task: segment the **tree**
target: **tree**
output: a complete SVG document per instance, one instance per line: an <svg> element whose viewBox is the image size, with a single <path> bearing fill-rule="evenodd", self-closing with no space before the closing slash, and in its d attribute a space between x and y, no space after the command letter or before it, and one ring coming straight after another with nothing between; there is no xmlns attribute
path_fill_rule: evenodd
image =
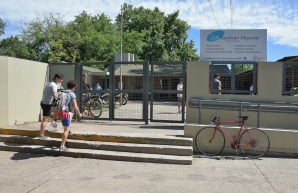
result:
<svg viewBox="0 0 298 193"><path fill-rule="evenodd" d="M123 31L124 35L133 32L137 33L142 43L137 45L140 50L138 57L143 60L156 61L181 61L192 60L194 61L199 60L199 56L196 53L197 49L194 48L194 41L187 42L187 31L190 27L186 22L179 19L179 10L166 16L163 11L162 13L157 7L153 10L143 8L145 7L133 8L133 5L124 4L123 11ZM118 15L116 19L116 23L120 26L121 22L121 15ZM124 52L130 52L129 47L126 47L125 43L127 42L123 41Z"/></svg>
<svg viewBox="0 0 298 193"><path fill-rule="evenodd" d="M5 32L4 31L6 24L0 17L0 36L4 34Z"/></svg>
<svg viewBox="0 0 298 193"><path fill-rule="evenodd" d="M27 59L29 60L33 58L34 53L30 52L29 46L24 43L25 42L20 41L18 37L14 36L16 37L11 36L11 37L4 39L3 38L0 42L0 55L8 56L13 57L25 59Z"/></svg>
<svg viewBox="0 0 298 193"><path fill-rule="evenodd" d="M90 15L83 11L80 15L76 16L74 21L69 23L69 24L73 29L75 31L79 34L80 38L78 49L80 55L79 62L101 61L105 62L106 61L113 61L115 53L117 53L117 45L119 45L119 37L114 25L113 24L111 19L107 16L103 14L94 16Z"/></svg>
<svg viewBox="0 0 298 193"><path fill-rule="evenodd" d="M76 41L77 35L71 28L69 28L63 20L63 16L59 14L51 14L41 16L37 15L37 16L34 20L24 22L21 28L21 34L20 36L25 43L32 49L35 51L37 58L36 56L35 60L43 62L58 62L62 61L73 62L78 58L78 53L75 47L77 45Z"/></svg>
<svg viewBox="0 0 298 193"><path fill-rule="evenodd" d="M245 72L253 69L253 65L251 64L236 64L235 67L235 71L238 72Z"/></svg>

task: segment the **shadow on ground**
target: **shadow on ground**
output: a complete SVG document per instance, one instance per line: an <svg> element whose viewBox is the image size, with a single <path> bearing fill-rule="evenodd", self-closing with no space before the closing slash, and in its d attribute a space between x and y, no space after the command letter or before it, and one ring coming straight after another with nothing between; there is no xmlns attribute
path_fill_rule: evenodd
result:
<svg viewBox="0 0 298 193"><path fill-rule="evenodd" d="M26 153L18 152L16 153L9 159L17 161L20 160L24 160L34 158L46 157L46 155L40 154L36 154Z"/></svg>

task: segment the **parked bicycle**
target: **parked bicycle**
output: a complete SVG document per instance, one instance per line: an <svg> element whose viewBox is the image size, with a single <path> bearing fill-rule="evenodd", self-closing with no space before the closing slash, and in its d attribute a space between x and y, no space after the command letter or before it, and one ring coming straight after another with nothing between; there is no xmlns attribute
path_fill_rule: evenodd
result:
<svg viewBox="0 0 298 193"><path fill-rule="evenodd" d="M109 93L103 93L105 94L101 95L102 103L105 104L109 104ZM122 95L122 105L126 105L128 101L128 94L126 93L121 93ZM114 103L115 105L118 101L120 104L120 93L118 94L114 97Z"/></svg>
<svg viewBox="0 0 298 193"><path fill-rule="evenodd" d="M88 109L87 102L91 103L90 104L89 106L90 110L90 113L92 116L97 118L101 116L102 112L102 109L101 104L99 99L98 101L98 95L92 95L89 93L87 93L84 101L83 102L83 114L84 116L88 116Z"/></svg>
<svg viewBox="0 0 298 193"><path fill-rule="evenodd" d="M225 145L225 135L231 143L231 147L237 152L240 147L241 152L245 154L251 158L258 158L266 154L270 147L270 142L269 138L265 132L257 128L248 129L245 123L249 116L238 116L242 121L225 120L221 120L221 116L212 116L211 119L212 124L216 124L214 126L206 127L200 130L197 134L195 140L196 146L200 152L206 155L211 156L219 154L224 149ZM223 123L240 123L240 129L238 133L237 138L233 140L224 129L220 125ZM242 129L245 131L241 134Z"/></svg>

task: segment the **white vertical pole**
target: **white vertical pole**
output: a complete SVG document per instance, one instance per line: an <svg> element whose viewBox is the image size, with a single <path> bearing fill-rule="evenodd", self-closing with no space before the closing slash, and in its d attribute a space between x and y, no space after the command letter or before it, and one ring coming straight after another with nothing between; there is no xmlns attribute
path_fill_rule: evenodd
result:
<svg viewBox="0 0 298 193"><path fill-rule="evenodd" d="M123 18L123 8L121 4L121 25L120 40L120 62L121 60L120 69L120 90L122 90L122 34ZM122 93L120 93L120 107L122 104Z"/></svg>
<svg viewBox="0 0 298 193"><path fill-rule="evenodd" d="M121 53L120 58L121 63L122 61L122 33L123 19L123 8L121 4L121 25L120 40L120 55ZM122 62L120 65L120 90L122 90Z"/></svg>

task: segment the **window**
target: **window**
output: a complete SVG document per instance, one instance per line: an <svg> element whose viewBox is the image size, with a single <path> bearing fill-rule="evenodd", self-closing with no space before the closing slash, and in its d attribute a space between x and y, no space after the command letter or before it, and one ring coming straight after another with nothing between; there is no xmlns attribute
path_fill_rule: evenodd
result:
<svg viewBox="0 0 298 193"><path fill-rule="evenodd" d="M283 85L282 91L282 95L286 95L291 96L298 95L298 62L294 63L286 62L283 65L283 81L282 85Z"/></svg>
<svg viewBox="0 0 298 193"><path fill-rule="evenodd" d="M215 79L215 75L218 74L220 75L219 79L221 82L221 89L220 93L223 94L249 95L256 94L257 87L256 89L256 62L220 62L211 62L210 67L210 86L209 86L211 94L218 94L219 92L216 85L219 83Z"/></svg>

